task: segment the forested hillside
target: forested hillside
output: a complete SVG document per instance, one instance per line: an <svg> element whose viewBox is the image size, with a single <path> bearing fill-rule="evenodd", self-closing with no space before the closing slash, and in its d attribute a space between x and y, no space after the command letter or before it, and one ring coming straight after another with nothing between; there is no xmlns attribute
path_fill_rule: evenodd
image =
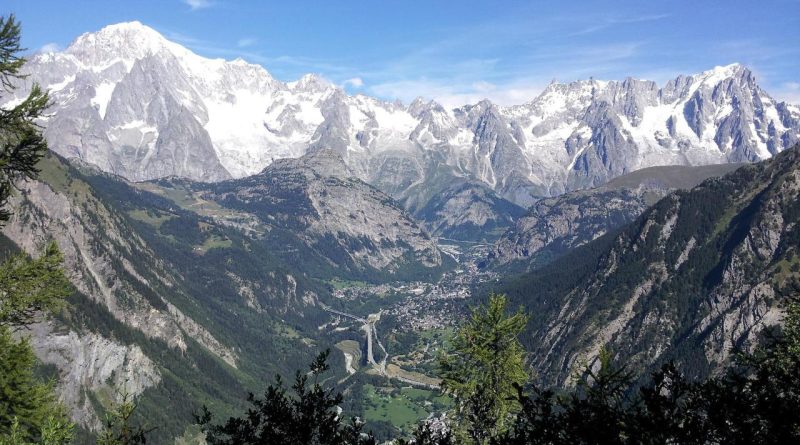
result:
<svg viewBox="0 0 800 445"><path fill-rule="evenodd" d="M567 384L570 375L584 363L596 361L601 348L608 348L616 359L622 360L642 372L659 363L674 359L691 376L705 376L729 361L731 348L753 346L762 327L780 321L780 302L799 291L800 268L798 219L800 215L800 147L796 146L768 161L744 167L723 177L709 180L689 191L678 191L660 200L633 223L573 251L549 265L514 279L508 279L498 288L507 293L514 304L521 304L533 318L523 340L544 382Z"/></svg>
<svg viewBox="0 0 800 445"><path fill-rule="evenodd" d="M159 427L154 437L175 437L192 421L191 415L203 402L225 410L238 406L242 395L256 386L264 375L288 374L311 358L321 346L313 328L327 318L316 305L319 296L328 292L325 283L307 278L275 257L269 246L238 231L179 208L171 201L133 187L113 177L71 167L54 155L40 162L40 181L25 183L13 206L15 214L4 229L5 238L33 252L45 240L54 239L64 252L66 271L76 289L64 311L55 320L34 328L34 348L46 364L55 366L67 405L83 426L96 429L116 390L125 390L142 399L139 414ZM269 358L280 355L280 362Z"/></svg>

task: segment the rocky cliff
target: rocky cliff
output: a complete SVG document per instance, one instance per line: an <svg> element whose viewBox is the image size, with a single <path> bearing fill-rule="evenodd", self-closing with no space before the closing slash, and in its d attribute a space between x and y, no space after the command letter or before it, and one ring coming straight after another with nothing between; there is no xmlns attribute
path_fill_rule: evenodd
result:
<svg viewBox="0 0 800 445"><path fill-rule="evenodd" d="M692 188L709 177L720 176L737 168L741 164L720 164L699 167L675 166L646 168L617 178L602 186L587 190L570 192L555 198L543 199L534 204L495 244L489 258L495 266L521 260L529 267L546 262L607 233L612 232L633 221L660 198L675 190Z"/></svg>

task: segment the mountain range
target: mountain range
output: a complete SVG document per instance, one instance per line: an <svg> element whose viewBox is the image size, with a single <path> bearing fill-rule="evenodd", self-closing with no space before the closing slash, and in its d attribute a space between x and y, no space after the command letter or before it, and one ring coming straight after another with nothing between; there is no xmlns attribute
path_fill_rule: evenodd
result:
<svg viewBox="0 0 800 445"><path fill-rule="evenodd" d="M601 185L615 177L646 167L661 165L697 165L766 160L800 139L800 107L775 100L759 87L752 72L738 63L670 80L660 88L655 82L630 78L620 81L583 80L564 84L553 82L538 96L523 104L503 108L487 100L453 109L419 98L407 106L362 95L349 95L341 88L312 73L288 84L275 79L263 67L240 60L204 59L138 22L109 25L98 32L81 35L64 51L39 54L29 60L27 86L36 81L49 90L55 104L45 123L45 133L52 149L66 158L76 158L134 182L175 176L208 183L254 175L279 159L300 157L321 150L331 150L342 158L352 174L401 202L433 235L468 238L478 231L499 233L537 199ZM28 90L21 87L12 101L21 99Z"/></svg>
<svg viewBox="0 0 800 445"><path fill-rule="evenodd" d="M19 89L0 106L18 104L36 81L49 90L53 104L40 122L52 152L41 161L38 179L21 183L10 205L13 216L0 234L0 255L20 249L35 255L49 239L58 242L74 292L65 309L29 332L43 372L58 379L58 393L81 428L95 432L120 387L138 398L145 419L159 423L153 439L164 443L191 431L192 413L205 403L223 416L241 410L246 392L260 390L268 375L290 375L319 350L331 349L332 375L353 403L344 410L366 416L365 400L399 381L423 392L424 408L403 408L424 416L437 380L428 378L445 333L466 314L468 304L497 289L532 315L523 339L540 381L565 386L573 374L605 347L639 375L670 359L692 376L706 376L728 362L730 347L752 347L763 327L780 320L782 299L799 288L800 107L771 99L745 66L734 64L671 80L661 86L646 80L554 82L524 105L502 106L486 101L451 109L421 97L407 105L350 93L315 74L287 83L274 79L263 67L245 62L202 58L136 21L81 35L66 50L32 55ZM365 417L370 427L396 428Z"/></svg>
<svg viewBox="0 0 800 445"><path fill-rule="evenodd" d="M557 197L539 200L497 240L489 257L495 267L511 263L522 264L529 268L535 267L572 249L616 230L630 223L661 198L677 190L688 190L711 177L721 176L738 168L744 164L729 163L700 166L666 166L645 168L616 178L599 187L569 192Z"/></svg>

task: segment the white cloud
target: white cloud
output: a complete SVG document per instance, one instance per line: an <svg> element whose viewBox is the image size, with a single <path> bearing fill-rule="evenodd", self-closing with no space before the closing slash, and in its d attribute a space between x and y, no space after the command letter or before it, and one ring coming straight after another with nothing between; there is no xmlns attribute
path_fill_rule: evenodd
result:
<svg viewBox="0 0 800 445"><path fill-rule="evenodd" d="M613 27L621 25L633 24L656 21L671 17L671 14L647 14L647 15L620 17L607 17L603 18L591 17L592 24L574 33L568 34L570 36L579 36L593 33Z"/></svg>
<svg viewBox="0 0 800 445"><path fill-rule="evenodd" d="M181 0L189 6L191 10L195 10L207 8L212 6L214 4L209 0Z"/></svg>
<svg viewBox="0 0 800 445"><path fill-rule="evenodd" d="M474 58L459 60L447 60L446 55L435 45L392 61L384 67L366 73L371 80L369 91L373 94L388 100L397 98L407 102L418 96L434 99L448 107L474 103L486 99L503 106L522 104L536 98L548 83L555 78L566 82L593 77L603 79L624 68L643 51L644 42L634 41L609 44L595 44L576 46L536 47L526 54L524 61L518 60L513 64L503 64L500 59Z"/></svg>
<svg viewBox="0 0 800 445"><path fill-rule="evenodd" d="M61 49L60 46L56 43L52 42L44 45L40 48L39 48L38 52L43 53L57 52Z"/></svg>
<svg viewBox="0 0 800 445"><path fill-rule="evenodd" d="M355 77L347 79L342 83L345 85L349 85L355 88L359 88L363 87L364 83L363 81L364 80L359 77Z"/></svg>
<svg viewBox="0 0 800 445"><path fill-rule="evenodd" d="M779 101L783 101L800 106L800 82L795 82L785 82L769 92Z"/></svg>
<svg viewBox="0 0 800 445"><path fill-rule="evenodd" d="M252 37L245 37L240 39L237 42L237 47L243 48L244 47L248 47L254 45L257 41L258 40Z"/></svg>
<svg viewBox="0 0 800 445"><path fill-rule="evenodd" d="M478 81L467 84L463 84L427 79L409 80L381 83L369 88L371 93L387 99L398 98L407 103L419 96L429 99L433 99L448 108L459 107L466 104L473 104L485 99L502 106L516 105L530 101L540 94L547 82L536 79L499 85L484 81Z"/></svg>

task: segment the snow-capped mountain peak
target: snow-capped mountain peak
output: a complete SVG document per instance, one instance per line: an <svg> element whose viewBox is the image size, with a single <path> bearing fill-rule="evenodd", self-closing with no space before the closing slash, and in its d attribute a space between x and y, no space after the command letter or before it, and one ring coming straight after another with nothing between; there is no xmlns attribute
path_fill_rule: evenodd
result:
<svg viewBox="0 0 800 445"><path fill-rule="evenodd" d="M620 81L583 80L549 84L541 94L520 106L500 107L487 100L448 111L435 102L417 98L408 107L362 95L352 96L319 75L309 74L287 85L273 78L263 67L240 60L205 59L137 21L109 26L77 38L65 51L34 56L27 67L34 79L50 90L57 106L45 129L51 148L67 157L77 157L135 181L174 175L209 181L255 174L277 159L299 157L310 151L335 150L359 177L399 197L443 171L481 181L503 197L525 206L537 197L600 184L623 173L653 165L754 161L771 156L798 141L800 114L796 106L779 103L758 87L754 74L740 64L721 66L692 76L679 76L660 87L655 82L630 78Z"/></svg>
<svg viewBox="0 0 800 445"><path fill-rule="evenodd" d="M320 93L328 91L330 89L335 88L335 85L323 77L317 74L310 73L304 75L297 81L288 83L287 85L293 92L310 93Z"/></svg>
<svg viewBox="0 0 800 445"><path fill-rule="evenodd" d="M739 63L732 63L732 64L721 66L717 66L711 69L698 74L696 77L703 79L705 83L712 84L718 83L726 79L738 77L744 74L748 75L752 74L749 69Z"/></svg>
<svg viewBox="0 0 800 445"><path fill-rule="evenodd" d="M110 60L123 60L129 63L164 50L187 54L188 50L167 40L155 30L137 21L106 26L96 33L86 33L80 36L68 46L65 52L74 56L87 65L99 66Z"/></svg>

